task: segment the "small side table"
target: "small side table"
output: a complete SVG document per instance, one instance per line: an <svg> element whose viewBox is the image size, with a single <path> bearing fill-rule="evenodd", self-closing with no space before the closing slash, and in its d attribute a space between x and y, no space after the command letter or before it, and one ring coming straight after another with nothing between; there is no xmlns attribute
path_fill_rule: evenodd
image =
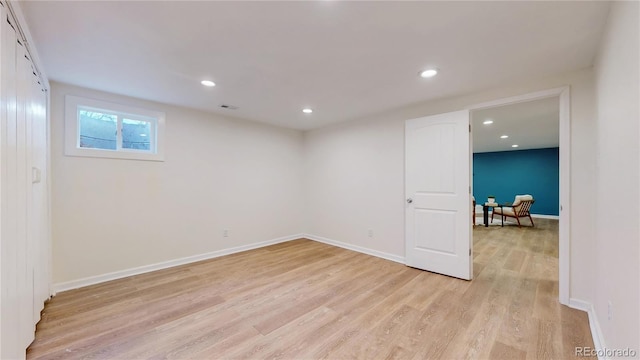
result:
<svg viewBox="0 0 640 360"><path fill-rule="evenodd" d="M488 202L483 204L483 215L484 223L485 227L488 227L488 209L491 208L500 207L502 210L502 205L501 205L497 203L488 203ZM504 218L505 217L501 216L502 223L501 224L502 228L504 225Z"/></svg>

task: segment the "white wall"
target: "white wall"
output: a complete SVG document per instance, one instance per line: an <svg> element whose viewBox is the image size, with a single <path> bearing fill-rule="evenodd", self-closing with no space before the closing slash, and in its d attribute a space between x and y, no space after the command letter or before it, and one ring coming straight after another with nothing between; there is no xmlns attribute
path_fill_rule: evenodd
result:
<svg viewBox="0 0 640 360"><path fill-rule="evenodd" d="M404 258L404 122L382 119L376 117L366 121L330 127L305 133L305 166L307 217L305 231L309 234L334 240ZM368 237L368 229L373 230L373 237Z"/></svg>
<svg viewBox="0 0 640 360"><path fill-rule="evenodd" d="M597 187L595 251L598 255L595 262L595 291L594 308L600 323L606 346L610 348L633 348L640 353L640 300L638 283L640 275L639 258L640 237L639 224L640 214L638 200L640 196L639 153L640 92L639 25L639 2L616 2L612 7L596 64L597 124L597 166L596 177ZM612 318L608 320L608 301L612 304Z"/></svg>
<svg viewBox="0 0 640 360"><path fill-rule="evenodd" d="M200 112L56 83L52 83L51 105L52 161L53 283L62 283L185 257L226 249L302 233L302 170L303 138L300 132ZM158 162L64 156L64 98L68 94L103 100L166 112L165 162ZM229 238L222 237L223 229L229 229Z"/></svg>
<svg viewBox="0 0 640 360"><path fill-rule="evenodd" d="M461 109L483 102L567 85L571 85L571 129L572 133L571 156L571 186L572 190L571 207L571 246L570 297L590 301L593 295L590 282L593 275L592 266L595 258L594 247L594 197L595 184L593 178L595 152L593 70L587 69L581 71L465 96L427 102L371 116L352 122L312 131L305 133L305 187L308 191L306 203L307 211L305 230L310 234L393 255L404 257L404 120ZM374 235L371 239L366 232L373 228Z"/></svg>

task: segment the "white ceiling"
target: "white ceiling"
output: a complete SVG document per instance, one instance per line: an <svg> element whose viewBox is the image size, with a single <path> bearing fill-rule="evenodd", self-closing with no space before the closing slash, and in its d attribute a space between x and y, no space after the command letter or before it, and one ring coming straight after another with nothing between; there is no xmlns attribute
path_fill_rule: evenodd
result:
<svg viewBox="0 0 640 360"><path fill-rule="evenodd" d="M473 111L471 115L474 153L559 147L559 97L544 99ZM493 120L492 124L486 125L482 123L487 120ZM501 134L509 136L505 139L500 139ZM512 148L513 143L519 145L517 148Z"/></svg>
<svg viewBox="0 0 640 360"><path fill-rule="evenodd" d="M351 2L328 1L308 2L113 1L109 2L76 1L20 1L21 6L47 75L51 80L298 129L311 129L422 101L472 92L516 81L555 74L591 66L609 8L606 2ZM428 67L438 67L441 73L433 79L421 79L417 73ZM205 78L216 81L217 87L205 88L198 82ZM220 109L221 104L237 105L237 110ZM314 108L314 114L306 115L300 111L304 107Z"/></svg>

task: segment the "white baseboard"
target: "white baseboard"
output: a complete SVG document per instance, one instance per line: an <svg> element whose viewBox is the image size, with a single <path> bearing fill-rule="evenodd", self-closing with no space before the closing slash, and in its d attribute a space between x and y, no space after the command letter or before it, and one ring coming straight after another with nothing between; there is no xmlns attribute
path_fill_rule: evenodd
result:
<svg viewBox="0 0 640 360"><path fill-rule="evenodd" d="M570 298L569 303L569 307L587 312L589 321L590 328L595 348L598 354L605 354L606 345L604 339L595 310L592 304L586 301ZM599 360L606 360L609 358L605 356L598 356Z"/></svg>
<svg viewBox="0 0 640 360"><path fill-rule="evenodd" d="M557 215L553 215L535 214L531 214L532 217L535 218L552 219L559 220L559 216Z"/></svg>
<svg viewBox="0 0 640 360"><path fill-rule="evenodd" d="M375 250L354 245L335 240L322 237L310 234L303 234L303 237L311 240L335 246L354 251L377 257L396 262L404 264L405 262L405 258L401 256L396 255Z"/></svg>
<svg viewBox="0 0 640 360"><path fill-rule="evenodd" d="M240 246L181 258L143 266L122 270L100 275L88 277L76 280L53 284L54 295L58 292L74 289L130 276L173 267L232 254L293 240L305 237L302 233L269 240Z"/></svg>

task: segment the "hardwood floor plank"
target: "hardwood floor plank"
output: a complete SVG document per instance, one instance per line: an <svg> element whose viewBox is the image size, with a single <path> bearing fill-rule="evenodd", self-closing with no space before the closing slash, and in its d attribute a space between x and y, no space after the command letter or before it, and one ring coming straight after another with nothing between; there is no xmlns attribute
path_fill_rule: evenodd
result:
<svg viewBox="0 0 640 360"><path fill-rule="evenodd" d="M405 349L399 346L393 346L388 353L384 357L385 360L396 360L409 359L413 357L413 353L412 353Z"/></svg>
<svg viewBox="0 0 640 360"><path fill-rule="evenodd" d="M562 348L561 343L557 340L562 339L559 328L559 324L552 321L541 320L537 320L538 323L536 336L537 342L531 344L530 349L527 354L527 359L538 359L542 360L551 359L558 359L562 358Z"/></svg>
<svg viewBox="0 0 640 360"><path fill-rule="evenodd" d="M553 321L560 318L560 310L561 306L557 299L557 289L558 285L557 281L547 280L539 280L537 286L533 315L538 319Z"/></svg>
<svg viewBox="0 0 640 360"><path fill-rule="evenodd" d="M533 336L533 321L531 316L533 309L537 287L537 283L535 280L524 278L526 279L519 279L519 285L511 298L511 302L505 315L500 329L497 336L497 341L523 351L527 350L529 341Z"/></svg>
<svg viewBox="0 0 640 360"><path fill-rule="evenodd" d="M417 309L423 311L429 306L434 298L440 294L440 289L445 286L446 283L449 279L449 277L443 275L426 272L421 272L414 278L410 282L406 284L405 288L408 293L403 301L407 305Z"/></svg>
<svg viewBox="0 0 640 360"><path fill-rule="evenodd" d="M412 353L424 352L431 347L431 343L435 340L440 332L441 325L449 316L449 314L457 310L460 305L457 296L452 291L440 291L436 296L422 312L420 315L414 318L405 336L399 339L398 345Z"/></svg>
<svg viewBox="0 0 640 360"><path fill-rule="evenodd" d="M500 304L488 301L483 303L473 321L468 325L455 344L450 344L441 357L445 359L451 358L466 359L487 359L489 354L497 332L499 328L502 317L506 311L506 308Z"/></svg>
<svg viewBox="0 0 640 360"><path fill-rule="evenodd" d="M290 345L283 353L284 358L316 358L321 356L311 354L326 354L356 333L357 329L350 328L351 324L356 324L361 316L370 309L376 305L382 302L383 298L381 295L369 292L364 292L357 297L347 300L350 305L340 310L335 310L340 316L314 330L313 335L298 341L294 345Z"/></svg>
<svg viewBox="0 0 640 360"><path fill-rule="evenodd" d="M496 341L493 345L489 358L493 360L522 360L526 359L526 352L507 345L500 342Z"/></svg>
<svg viewBox="0 0 640 360"><path fill-rule="evenodd" d="M305 314L314 310L327 302L329 298L333 296L335 292L328 293L322 293L296 304L291 304L291 306L280 312L274 314L253 325L261 334L266 335L288 323L289 323Z"/></svg>
<svg viewBox="0 0 640 360"><path fill-rule="evenodd" d="M594 348L589 328L585 327L576 327L575 324L588 323L588 316L585 312L563 306L560 311L561 317L562 346L563 348L562 357L565 359L580 359L576 354L576 348L587 346L591 348Z"/></svg>
<svg viewBox="0 0 640 360"><path fill-rule="evenodd" d="M508 270L519 272L523 265L526 254L524 250L513 249L509 255L503 266L503 269Z"/></svg>
<svg viewBox="0 0 640 360"><path fill-rule="evenodd" d="M97 336L83 337L71 343L61 342L56 343L47 349L46 358L63 358L70 353L77 355L93 352L97 349L108 349L108 346L128 337L136 336L145 331L154 327L193 313L224 301L220 296L213 296L209 299L198 301L181 301L177 307L175 304L165 304L161 307L152 309L152 311L145 313L137 318L130 319L128 323L102 330Z"/></svg>
<svg viewBox="0 0 640 360"><path fill-rule="evenodd" d="M420 312L418 310L404 304L394 312L388 315L376 326L370 331L366 332L362 332L357 336L342 344L338 350L332 357L340 359L346 358L363 359L370 359L380 357L380 355L388 353L397 343L396 339L404 334L404 330L410 326L411 320L418 316Z"/></svg>
<svg viewBox="0 0 640 360"><path fill-rule="evenodd" d="M335 321L340 315L332 310L323 306L316 309L300 317L290 324L291 326L279 328L265 336L257 338L247 347L249 351L242 350L238 353L232 353L228 355L232 358L238 358L245 359L249 358L290 359L296 356L291 354L297 354L305 347L307 339L314 336L317 330L322 327Z"/></svg>
<svg viewBox="0 0 640 360"><path fill-rule="evenodd" d="M102 347L99 351L86 355L87 358L125 358L132 359L149 358L154 356L171 357L175 354L188 356L193 351L197 350L200 345L216 341L226 333L234 331L238 326L231 322L240 315L232 311L220 312L211 311L215 306L204 310L146 330L132 336L124 337L108 346ZM164 339L159 343L157 339Z"/></svg>

